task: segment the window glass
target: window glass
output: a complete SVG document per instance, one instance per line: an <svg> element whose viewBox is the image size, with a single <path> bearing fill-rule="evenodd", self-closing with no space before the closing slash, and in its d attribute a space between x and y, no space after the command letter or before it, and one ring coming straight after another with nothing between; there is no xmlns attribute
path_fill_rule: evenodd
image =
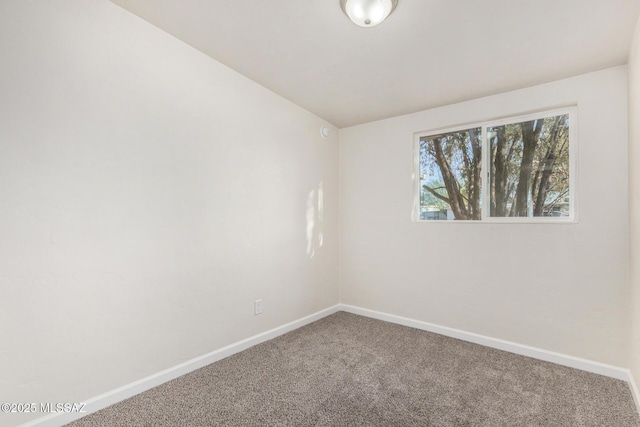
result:
<svg viewBox="0 0 640 427"><path fill-rule="evenodd" d="M481 220L481 177L482 159L481 128L473 128L466 130L420 138L420 220Z"/></svg>
<svg viewBox="0 0 640 427"><path fill-rule="evenodd" d="M555 116L487 128L487 137L490 143L490 217L532 217L551 216L556 217L569 216L569 115L565 114Z"/></svg>

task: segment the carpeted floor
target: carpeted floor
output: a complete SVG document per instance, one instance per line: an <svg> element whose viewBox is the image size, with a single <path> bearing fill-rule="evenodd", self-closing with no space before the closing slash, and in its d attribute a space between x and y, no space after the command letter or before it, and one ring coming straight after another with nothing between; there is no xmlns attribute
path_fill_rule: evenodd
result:
<svg viewBox="0 0 640 427"><path fill-rule="evenodd" d="M627 384L621 381L365 317L341 312L203 368L72 423L71 426L446 426L640 426L640 420Z"/></svg>

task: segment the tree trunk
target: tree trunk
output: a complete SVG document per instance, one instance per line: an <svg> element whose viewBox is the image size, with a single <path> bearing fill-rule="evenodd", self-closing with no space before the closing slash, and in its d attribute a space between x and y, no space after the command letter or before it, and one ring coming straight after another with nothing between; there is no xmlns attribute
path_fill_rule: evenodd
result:
<svg viewBox="0 0 640 427"><path fill-rule="evenodd" d="M550 137L549 147L539 169L541 172L540 182L538 184L537 193L534 202L534 216L542 216L544 211L545 202L549 188L549 181L554 169L556 158L557 160L556 150L559 140L559 136L561 125L563 125L563 116L556 117Z"/></svg>
<svg viewBox="0 0 640 427"><path fill-rule="evenodd" d="M507 181L508 177L506 153L506 147L507 143L506 138L506 130L505 126L496 127L496 148L494 157L495 175L494 179L495 205L495 210L492 214L492 216L502 217L507 216L507 200L508 196L507 189Z"/></svg>
<svg viewBox="0 0 640 427"><path fill-rule="evenodd" d="M481 220L480 194L482 178L481 173L482 151L480 138L476 129L470 129L469 134L472 151L471 168L471 176L469 184L470 193L469 198L469 207L471 215L471 219Z"/></svg>
<svg viewBox="0 0 640 427"><path fill-rule="evenodd" d="M441 172L448 195L450 201L450 205L453 211L455 219L460 220L464 220L468 219L467 211L459 186L442 149L442 138L434 138L433 141L436 162Z"/></svg>
<svg viewBox="0 0 640 427"><path fill-rule="evenodd" d="M532 176L532 167L536 148L541 130L543 126L543 119L521 122L523 145L523 151L519 175L519 179L516 191L516 201L515 216L522 217L528 216L528 197L531 186Z"/></svg>

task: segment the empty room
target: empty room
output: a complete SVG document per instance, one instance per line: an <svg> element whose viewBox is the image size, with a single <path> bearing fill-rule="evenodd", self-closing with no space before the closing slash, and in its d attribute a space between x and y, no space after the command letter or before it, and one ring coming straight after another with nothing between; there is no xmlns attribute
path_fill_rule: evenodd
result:
<svg viewBox="0 0 640 427"><path fill-rule="evenodd" d="M0 0L0 426L640 426L640 0L439 1L435 0Z"/></svg>

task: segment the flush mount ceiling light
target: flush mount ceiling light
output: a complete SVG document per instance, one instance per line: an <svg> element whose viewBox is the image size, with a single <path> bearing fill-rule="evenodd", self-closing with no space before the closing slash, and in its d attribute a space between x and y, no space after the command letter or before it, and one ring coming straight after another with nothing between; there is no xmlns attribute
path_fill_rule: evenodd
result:
<svg viewBox="0 0 640 427"><path fill-rule="evenodd" d="M341 6L344 12L349 18L353 22L357 25L363 27L372 27L378 25L388 17L397 6L398 0L340 0Z"/></svg>

